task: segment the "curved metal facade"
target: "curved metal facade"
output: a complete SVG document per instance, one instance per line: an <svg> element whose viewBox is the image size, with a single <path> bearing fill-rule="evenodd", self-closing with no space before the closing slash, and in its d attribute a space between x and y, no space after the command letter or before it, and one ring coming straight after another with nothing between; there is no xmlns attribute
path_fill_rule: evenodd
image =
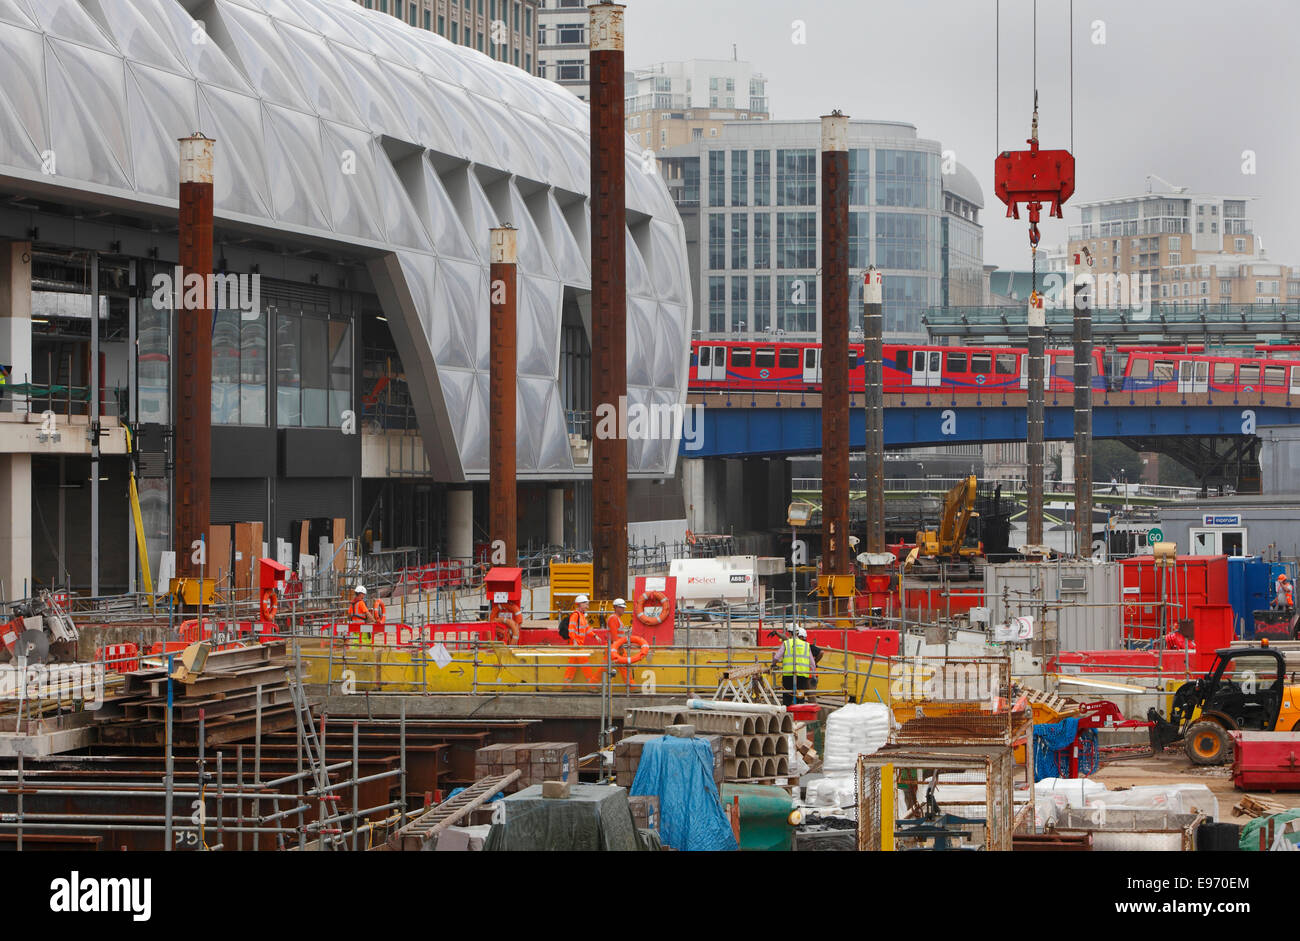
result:
<svg viewBox="0 0 1300 941"><path fill-rule="evenodd" d="M74 202L88 193L125 207L173 208L178 188L177 139L197 129L216 139L215 197L218 226L277 232L371 257L370 272L401 353L435 476L446 481L486 477L488 437L488 229L507 222L519 229L518 454L520 475L547 478L586 476L572 461L559 382L561 316L566 300L588 322L588 107L560 87L437 36L344 0L0 0L0 178L17 178L51 198ZM690 301L684 231L665 185L633 145L627 160L628 241L627 254L629 404L670 405L685 401ZM675 441L629 441L629 473L658 477L675 468Z"/></svg>

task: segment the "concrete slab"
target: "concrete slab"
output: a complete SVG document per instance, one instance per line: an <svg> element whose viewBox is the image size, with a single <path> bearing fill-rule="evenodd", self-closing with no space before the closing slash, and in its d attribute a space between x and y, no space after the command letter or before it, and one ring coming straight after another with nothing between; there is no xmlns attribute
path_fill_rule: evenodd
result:
<svg viewBox="0 0 1300 941"><path fill-rule="evenodd" d="M27 735L12 733L0 733L0 757L15 757L20 753L27 757L40 757L64 753L92 745L98 740L97 729L90 727L82 727L44 732Z"/></svg>

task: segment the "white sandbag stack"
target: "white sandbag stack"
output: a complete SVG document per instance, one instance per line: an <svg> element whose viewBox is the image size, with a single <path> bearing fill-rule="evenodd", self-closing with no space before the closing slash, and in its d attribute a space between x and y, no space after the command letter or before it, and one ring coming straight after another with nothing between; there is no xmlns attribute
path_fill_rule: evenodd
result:
<svg viewBox="0 0 1300 941"><path fill-rule="evenodd" d="M880 703L845 704L827 717L823 751L822 778L808 783L804 800L808 806L830 810L856 810L856 798L854 778L858 754L873 754L887 743L892 719L890 710Z"/></svg>

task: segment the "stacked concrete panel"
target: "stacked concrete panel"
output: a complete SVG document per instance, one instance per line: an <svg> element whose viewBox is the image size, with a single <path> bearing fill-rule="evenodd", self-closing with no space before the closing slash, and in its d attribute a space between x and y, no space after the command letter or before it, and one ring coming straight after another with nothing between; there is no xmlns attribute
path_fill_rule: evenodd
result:
<svg viewBox="0 0 1300 941"><path fill-rule="evenodd" d="M615 745L615 770L618 783L630 785L646 741L660 737L670 725L694 725L701 734L697 736L709 741L714 753L715 781L740 781L759 782L788 777L790 770L789 735L793 730L793 717L787 712L728 711L724 709L691 709L681 706L659 706L633 709L625 718L625 729L634 733Z"/></svg>

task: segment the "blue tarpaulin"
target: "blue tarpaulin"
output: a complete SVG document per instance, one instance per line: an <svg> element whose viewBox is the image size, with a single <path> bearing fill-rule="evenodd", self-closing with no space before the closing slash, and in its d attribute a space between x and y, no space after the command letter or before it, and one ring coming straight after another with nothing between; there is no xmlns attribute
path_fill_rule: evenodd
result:
<svg viewBox="0 0 1300 941"><path fill-rule="evenodd" d="M1035 724L1033 730L1035 770L1035 780L1068 776L1069 762L1069 750L1078 738L1080 750L1078 763L1080 775L1085 776L1095 771L1098 763L1096 731L1088 728L1081 735L1078 729L1079 719L1067 718L1058 723L1050 724Z"/></svg>
<svg viewBox="0 0 1300 941"><path fill-rule="evenodd" d="M645 744L630 793L634 796L656 796L659 802L659 831L662 845L678 850L718 851L739 849L722 805L713 776L713 755L708 743L701 739L664 736Z"/></svg>

